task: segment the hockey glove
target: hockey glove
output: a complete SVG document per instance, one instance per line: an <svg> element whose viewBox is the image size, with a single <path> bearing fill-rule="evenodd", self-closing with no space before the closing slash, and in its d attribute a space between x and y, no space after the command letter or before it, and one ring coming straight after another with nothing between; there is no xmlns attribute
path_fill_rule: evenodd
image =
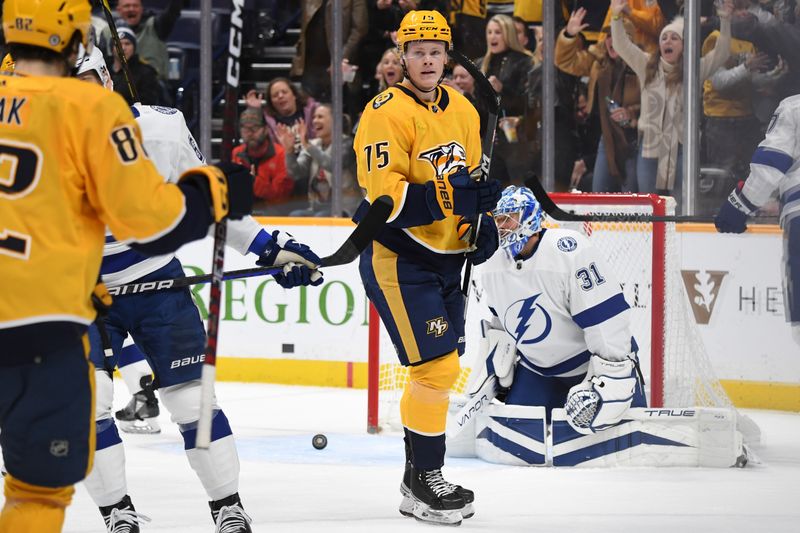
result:
<svg viewBox="0 0 800 533"><path fill-rule="evenodd" d="M248 168L241 165L226 163L222 163L217 166L204 166L191 169L185 172L179 179L179 183L192 185L204 192L210 203L215 223L226 217L232 219L240 219L251 213L253 201L253 183L254 179Z"/></svg>
<svg viewBox="0 0 800 533"><path fill-rule="evenodd" d="M590 359L586 376L583 382L571 388L567 397L565 408L568 423L576 432L587 435L606 429L619 423L631 404L637 383L635 366L633 360L611 361L593 354Z"/></svg>
<svg viewBox="0 0 800 533"><path fill-rule="evenodd" d="M747 217L755 210L755 206L750 203L741 191L742 188L741 183L737 188L733 190L723 204L714 220L718 232L725 233L743 233L747 227Z"/></svg>
<svg viewBox="0 0 800 533"><path fill-rule="evenodd" d="M470 173L465 166L449 176L449 181L452 188L453 204L453 215L473 215L494 210L501 195L500 185L497 180L477 181L477 177L481 173L478 166Z"/></svg>
<svg viewBox="0 0 800 533"><path fill-rule="evenodd" d="M301 285L310 285L315 286L321 284L323 280L322 274L317 270L322 261L307 245L296 242L291 234L276 230L271 233L271 238L256 263L260 266L284 266L283 272L273 275L277 282L284 288L291 288Z"/></svg>
<svg viewBox="0 0 800 533"><path fill-rule="evenodd" d="M473 265L478 265L484 262L492 256L497 249L499 244L499 237L497 228L493 218L490 214L484 214L481 218L480 225L477 238L475 242L476 249L466 252L466 257L471 261ZM462 217L458 223L458 231L459 237L468 239L472 230L467 228L474 227L476 217L472 217Z"/></svg>

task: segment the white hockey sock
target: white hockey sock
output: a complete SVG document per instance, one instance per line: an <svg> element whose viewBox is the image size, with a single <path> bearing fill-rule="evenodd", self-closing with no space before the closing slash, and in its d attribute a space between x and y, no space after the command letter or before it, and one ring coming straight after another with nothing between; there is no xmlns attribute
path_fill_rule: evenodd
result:
<svg viewBox="0 0 800 533"><path fill-rule="evenodd" d="M238 492L239 476L240 465L233 435L229 435L220 439L212 441L208 450L187 449L186 453L191 466L196 473L211 500L218 500Z"/></svg>
<svg viewBox="0 0 800 533"><path fill-rule="evenodd" d="M141 381L142 377L152 375L152 370L144 356L135 344L133 344L123 347L119 362L119 371L121 376L127 387L132 395L142 390Z"/></svg>
<svg viewBox="0 0 800 533"><path fill-rule="evenodd" d="M98 507L109 506L118 503L127 493L127 486L125 470L125 458L124 447L111 420L98 421L98 427L103 423L111 422L111 426L97 433L102 434L112 432L116 435L116 443L95 451L93 467L85 479L84 483L92 499Z"/></svg>

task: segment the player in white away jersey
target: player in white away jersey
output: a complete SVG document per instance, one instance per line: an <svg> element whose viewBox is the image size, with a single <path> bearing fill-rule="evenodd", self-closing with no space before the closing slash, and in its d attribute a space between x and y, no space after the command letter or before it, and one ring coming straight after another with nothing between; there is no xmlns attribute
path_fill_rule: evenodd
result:
<svg viewBox="0 0 800 533"><path fill-rule="evenodd" d="M116 296L105 318L90 329L90 357L97 368L96 445L94 468L85 480L85 486L100 509L109 532L139 533L139 520L146 518L136 512L127 491L124 464L124 449L112 417L113 385L111 374L118 361L125 339L129 333L148 357L162 401L181 431L188 460L209 495L211 512L219 532L249 533L251 529L238 494L239 461L230 425L222 409L214 405L210 448L206 451L195 449L196 423L199 417L201 369L205 343L205 330L188 288L173 290ZM260 266L289 264L274 278L284 288L321 284L322 277L315 267L321 261L311 250L280 231L268 233L249 216L239 221L228 221L228 245L243 254L254 253ZM149 157L167 181L175 181L186 168L204 164L204 159L186 125L182 114L176 109L136 104L131 108L142 132L143 144ZM110 287L131 283L183 277L182 265L173 254L153 257L143 256L107 233L101 272L103 282ZM111 89L103 56L95 49L78 64L78 76ZM110 345L111 353L103 353Z"/></svg>
<svg viewBox="0 0 800 533"><path fill-rule="evenodd" d="M756 149L751 159L750 174L741 188L737 187L723 204L715 220L718 231L725 233L741 233L745 231L747 217L768 201L777 190L781 205L780 224L783 230L784 300L786 319L790 323L794 340L800 346L800 137L798 133L800 126L800 94L783 100L773 115L764 139Z"/></svg>
<svg viewBox="0 0 800 533"><path fill-rule="evenodd" d="M569 423L579 432L588 433L604 429L618 423L629 406L642 407L647 405L639 377L636 353L638 349L630 331L630 309L613 274L586 235L567 229L544 229L541 225L543 215L541 207L531 191L524 187L511 186L505 189L494 213L503 251L494 254L481 268L481 279L487 304L494 316L489 327L501 332L513 355L515 350L519 360L514 369L497 369L501 386L508 388L504 403L516 405L545 406L549 418L551 408L566 407Z"/></svg>

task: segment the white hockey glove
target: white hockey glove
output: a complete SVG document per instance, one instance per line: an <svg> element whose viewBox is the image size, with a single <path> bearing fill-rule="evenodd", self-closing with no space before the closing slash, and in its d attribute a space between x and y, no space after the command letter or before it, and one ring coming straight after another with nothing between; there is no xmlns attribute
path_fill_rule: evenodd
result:
<svg viewBox="0 0 800 533"><path fill-rule="evenodd" d="M270 241L256 263L260 266L283 266L283 272L274 275L277 282L284 288L290 288L302 285L320 285L324 279L318 269L322 261L307 245L297 242L292 235L282 231L276 230L272 232Z"/></svg>
<svg viewBox="0 0 800 533"><path fill-rule="evenodd" d="M585 381L571 388L568 394L565 406L567 420L576 432L587 435L606 429L619 423L630 406L637 382L634 362L630 358L620 361L609 361L597 355L591 355Z"/></svg>

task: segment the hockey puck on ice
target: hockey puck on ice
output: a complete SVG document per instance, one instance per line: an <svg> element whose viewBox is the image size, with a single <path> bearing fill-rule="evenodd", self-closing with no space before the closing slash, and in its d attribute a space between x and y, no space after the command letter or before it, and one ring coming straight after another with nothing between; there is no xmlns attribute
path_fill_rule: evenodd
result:
<svg viewBox="0 0 800 533"><path fill-rule="evenodd" d="M324 449L327 445L327 437L322 434L318 434L313 437L312 442L313 447L319 450Z"/></svg>

